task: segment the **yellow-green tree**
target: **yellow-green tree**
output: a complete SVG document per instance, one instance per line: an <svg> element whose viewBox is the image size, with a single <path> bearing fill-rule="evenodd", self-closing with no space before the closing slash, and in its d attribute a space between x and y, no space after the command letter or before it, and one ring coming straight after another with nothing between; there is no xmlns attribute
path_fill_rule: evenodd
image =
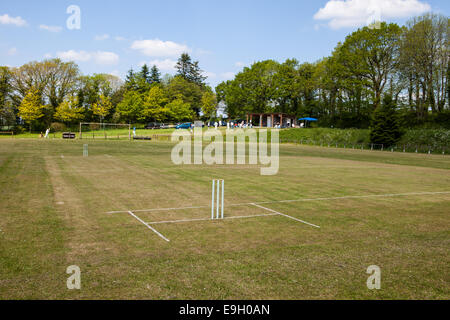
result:
<svg viewBox="0 0 450 320"><path fill-rule="evenodd" d="M100 122L108 115L113 106L109 98L102 94L100 96L98 101L92 105L92 110L94 114L100 117Z"/></svg>
<svg viewBox="0 0 450 320"><path fill-rule="evenodd" d="M167 107L169 110L171 120L177 122L186 121L190 121L193 119L194 113L189 103L184 102L181 96L179 96L168 104Z"/></svg>
<svg viewBox="0 0 450 320"><path fill-rule="evenodd" d="M166 106L168 102L168 99L163 89L158 85L154 85L148 92L145 97L144 103L144 107L140 116L140 120L152 120L161 122L166 120L169 114L169 110Z"/></svg>
<svg viewBox="0 0 450 320"><path fill-rule="evenodd" d="M63 122L70 122L83 119L84 115L83 116L84 109L78 105L78 101L77 97L70 97L66 99L56 108L56 112L54 116L54 117L62 121Z"/></svg>
<svg viewBox="0 0 450 320"><path fill-rule="evenodd" d="M29 123L30 127L30 131L31 133L32 122L44 116L43 109L44 111L45 106L41 104L41 97L38 90L32 87L26 94L18 108L18 115L25 121Z"/></svg>
<svg viewBox="0 0 450 320"><path fill-rule="evenodd" d="M216 115L217 106L217 102L215 94L210 90L207 91L202 94L201 104L201 108L202 112L207 119L211 119L215 117Z"/></svg>

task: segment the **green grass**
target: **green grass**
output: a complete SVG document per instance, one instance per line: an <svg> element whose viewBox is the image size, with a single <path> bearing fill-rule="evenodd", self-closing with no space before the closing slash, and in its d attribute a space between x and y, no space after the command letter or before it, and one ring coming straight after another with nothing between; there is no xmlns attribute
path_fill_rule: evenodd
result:
<svg viewBox="0 0 450 320"><path fill-rule="evenodd" d="M175 166L170 160L172 144L164 142L142 142L89 140L89 158L82 157L83 141L23 139L2 139L0 146L0 299L324 299L449 299L450 193L384 197L352 198L263 204L269 208L321 226L319 230L281 216L156 225L156 229L172 241L168 244L127 213L105 214L109 211L200 206L204 209L135 213L145 221L210 217L210 183L213 178L225 178L225 215L230 216L268 213L251 205L230 206L241 203L363 195L450 191L450 156L409 154L300 146L287 144L280 147L280 172L274 176L260 176L259 166L239 165L191 165ZM66 290L66 268L71 265L79 265L82 273L82 290ZM382 274L381 290L368 290L366 268L374 264L380 266Z"/></svg>

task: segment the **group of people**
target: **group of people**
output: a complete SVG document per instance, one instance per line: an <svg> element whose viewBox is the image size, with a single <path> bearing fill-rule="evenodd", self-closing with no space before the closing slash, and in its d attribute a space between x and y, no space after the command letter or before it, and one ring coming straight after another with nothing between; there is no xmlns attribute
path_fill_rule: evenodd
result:
<svg viewBox="0 0 450 320"><path fill-rule="evenodd" d="M245 121L240 122L236 122L231 121L227 122L226 123L227 129L241 128L243 129L248 128L252 128L253 126L251 122L247 123L243 122ZM221 124L218 122L216 121L213 123L208 122L207 126L210 127L210 126L214 126L215 129L219 129L218 128Z"/></svg>

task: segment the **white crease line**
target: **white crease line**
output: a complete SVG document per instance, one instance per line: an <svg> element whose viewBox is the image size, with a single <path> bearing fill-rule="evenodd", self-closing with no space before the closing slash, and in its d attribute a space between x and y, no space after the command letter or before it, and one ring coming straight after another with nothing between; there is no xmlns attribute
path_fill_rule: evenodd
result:
<svg viewBox="0 0 450 320"><path fill-rule="evenodd" d="M241 216L237 216L225 217L222 219L201 218L195 219L191 219L175 220L163 221L149 222L146 224L158 224L177 223L189 222L202 221L213 221L211 220L218 221L228 219L250 218L256 217L271 216L277 215L277 213L272 213L270 214L261 214L255 215Z"/></svg>
<svg viewBox="0 0 450 320"><path fill-rule="evenodd" d="M318 228L320 228L320 226L315 225L311 223L298 219L293 217L276 211L259 205L254 203L251 204L253 205L260 208L273 212L276 214L283 216L308 225Z"/></svg>
<svg viewBox="0 0 450 320"><path fill-rule="evenodd" d="M163 208L147 209L137 210L133 210L133 212L146 212L165 211L169 211L182 210L191 209L210 208L210 206L189 206L191 207L187 207L169 208ZM122 213L126 213L129 211L109 211L111 212L106 212L107 214Z"/></svg>
<svg viewBox="0 0 450 320"><path fill-rule="evenodd" d="M226 206L228 207L241 206L245 205L262 204L279 203L298 202L321 201L331 200L352 199L364 198L381 197L409 196L420 195L450 194L450 191L444 191L442 192L419 192L411 193L389 194L370 195L344 196L339 197L317 198L310 198L287 200L282 200L270 201L258 202L246 203L230 204ZM211 206L206 205L204 206L192 206L188 207L168 208L143 209L139 210L133 210L133 212L144 212L167 211L182 210L191 209L210 208ZM120 213L126 213L129 211L114 211L106 212L107 214Z"/></svg>
<svg viewBox="0 0 450 320"><path fill-rule="evenodd" d="M142 223L147 227L154 232L163 239L168 242L170 242L170 240L165 237L155 229L149 225L130 211L128 211L129 214L135 218L140 222Z"/></svg>

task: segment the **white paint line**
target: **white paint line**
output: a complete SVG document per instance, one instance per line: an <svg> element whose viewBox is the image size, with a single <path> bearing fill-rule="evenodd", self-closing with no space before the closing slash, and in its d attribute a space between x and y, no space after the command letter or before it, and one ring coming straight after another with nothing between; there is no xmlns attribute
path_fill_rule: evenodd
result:
<svg viewBox="0 0 450 320"><path fill-rule="evenodd" d="M212 206L208 206L204 205L206 206L193 206L187 207L169 208L163 208L147 209L137 210L133 210L133 212L148 212L167 211L175 211L179 210L194 209L209 208ZM109 211L111 212L106 212L107 214L122 213L126 213L129 211Z"/></svg>
<svg viewBox="0 0 450 320"><path fill-rule="evenodd" d="M166 241L169 242L171 241L165 237L155 229L149 225L130 211L128 211L129 214L135 218L140 222L142 223L148 228L154 232L160 237Z"/></svg>
<svg viewBox="0 0 450 320"><path fill-rule="evenodd" d="M283 216L308 225L318 228L320 228L320 226L315 225L311 223L298 219L293 217L276 211L269 208L264 207L254 203L251 205L253 205L260 208L273 212L276 214Z"/></svg>
<svg viewBox="0 0 450 320"><path fill-rule="evenodd" d="M149 222L146 224L153 224L151 225L158 224L179 223L187 222L204 221L213 221L211 220L218 221L228 219L237 219L250 218L267 216L271 216L278 215L277 213L272 213L270 214L262 214L243 216L237 216L225 217L222 219L201 218L195 219L191 219L175 220L163 221Z"/></svg>
<svg viewBox="0 0 450 320"><path fill-rule="evenodd" d="M244 203L232 204L226 205L229 207L248 205L259 204L282 203L297 202L323 201L334 200L351 199L368 198L385 197L408 196L432 195L443 194L450 194L450 191L444 191L440 192L416 192L410 193L388 194L362 195L348 196L335 197L317 198L308 198L288 200L265 201L261 202ZM133 212L144 212L167 211L171 211L192 209L211 208L211 206L206 205L202 206L192 206L188 207L168 208L143 209L139 210L133 210ZM129 211L114 211L106 212L107 214L120 213L126 213Z"/></svg>

